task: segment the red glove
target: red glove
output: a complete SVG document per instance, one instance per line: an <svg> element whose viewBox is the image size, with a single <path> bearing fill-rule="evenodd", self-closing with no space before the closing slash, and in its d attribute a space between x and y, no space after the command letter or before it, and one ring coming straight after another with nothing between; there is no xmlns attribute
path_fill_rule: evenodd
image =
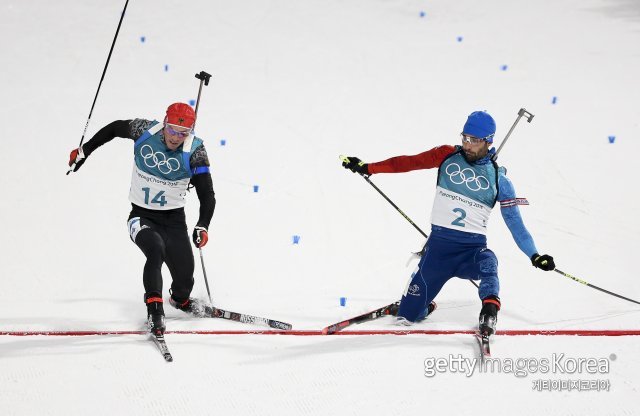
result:
<svg viewBox="0 0 640 416"><path fill-rule="evenodd" d="M71 167L75 164L74 168L73 169L74 172L78 170L82 165L85 162L86 158L82 148L82 146L71 151L68 165Z"/></svg>
<svg viewBox="0 0 640 416"><path fill-rule="evenodd" d="M194 245L198 248L202 248L203 247L207 244L208 240L208 232L206 228L201 226L196 226L194 229L192 238L193 238Z"/></svg>

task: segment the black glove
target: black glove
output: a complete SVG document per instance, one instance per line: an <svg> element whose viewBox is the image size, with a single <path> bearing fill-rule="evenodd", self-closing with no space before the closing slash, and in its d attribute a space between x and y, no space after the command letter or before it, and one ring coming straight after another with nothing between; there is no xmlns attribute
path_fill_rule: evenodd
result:
<svg viewBox="0 0 640 416"><path fill-rule="evenodd" d="M546 254L542 255L536 253L531 257L532 265L535 267L545 271L551 271L555 269L555 264L552 256Z"/></svg>
<svg viewBox="0 0 640 416"><path fill-rule="evenodd" d="M71 167L75 164L74 169L73 167L73 172L76 172L82 165L86 160L86 157L83 151L82 147L80 147L75 149L70 152L70 157L68 165Z"/></svg>
<svg viewBox="0 0 640 416"><path fill-rule="evenodd" d="M343 160L342 166L346 169L348 169L355 173L358 173L362 175L369 174L368 168L368 164L363 162L357 157L348 157Z"/></svg>
<svg viewBox="0 0 640 416"><path fill-rule="evenodd" d="M201 248L205 246L207 244L208 240L208 232L206 228L201 226L196 226L194 229L192 237L194 244L197 248Z"/></svg>

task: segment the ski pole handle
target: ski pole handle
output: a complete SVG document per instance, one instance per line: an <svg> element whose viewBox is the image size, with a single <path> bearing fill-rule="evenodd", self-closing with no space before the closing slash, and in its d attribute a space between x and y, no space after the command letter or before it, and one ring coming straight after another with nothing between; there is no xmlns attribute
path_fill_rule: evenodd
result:
<svg viewBox="0 0 640 416"><path fill-rule="evenodd" d="M197 119L197 116L202 89L203 85L208 86L210 79L212 75L205 72L206 71L202 71L199 73L195 74L195 78L199 79L200 81L199 89L196 104L195 111L196 117Z"/></svg>
<svg viewBox="0 0 640 416"><path fill-rule="evenodd" d="M206 71L201 71L200 73L196 74L195 75L196 78L199 79L204 82L205 86L208 86L209 82L210 79L212 75L205 72Z"/></svg>
<svg viewBox="0 0 640 416"><path fill-rule="evenodd" d="M349 158L343 155L339 155L340 160L344 163L348 163L350 162ZM366 178L367 178L371 175L367 174L362 174L364 173L354 171L354 173L357 173L362 176ZM363 162L360 162L360 164L363 164Z"/></svg>
<svg viewBox="0 0 640 416"><path fill-rule="evenodd" d="M527 118L527 122L529 122L530 123L534 117L534 115L525 109L523 108L521 108L518 113L519 117L526 116Z"/></svg>

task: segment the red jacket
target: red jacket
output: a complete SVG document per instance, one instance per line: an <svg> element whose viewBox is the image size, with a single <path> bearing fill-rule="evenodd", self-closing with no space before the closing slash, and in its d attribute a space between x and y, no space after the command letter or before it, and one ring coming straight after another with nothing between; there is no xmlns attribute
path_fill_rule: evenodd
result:
<svg viewBox="0 0 640 416"><path fill-rule="evenodd" d="M455 147L450 145L442 145L416 155L410 156L401 156L393 157L383 161L368 164L368 170L369 174L386 173L399 173L422 169L438 168L447 156L455 151Z"/></svg>

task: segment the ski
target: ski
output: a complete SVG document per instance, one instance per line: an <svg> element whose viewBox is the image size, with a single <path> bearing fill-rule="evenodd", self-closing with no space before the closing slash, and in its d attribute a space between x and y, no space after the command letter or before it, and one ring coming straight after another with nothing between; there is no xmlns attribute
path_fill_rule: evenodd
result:
<svg viewBox="0 0 640 416"><path fill-rule="evenodd" d="M172 303L173 306L197 318L216 318L230 320L243 323L260 325L282 330L288 330L292 329L292 325L288 323L279 321L272 319L260 317L252 315L229 311L208 305L206 301L198 299L192 299L193 307L185 308L178 307Z"/></svg>
<svg viewBox="0 0 640 416"><path fill-rule="evenodd" d="M223 319L249 324L260 325L282 330L288 330L292 329L292 325L288 323L266 318L240 313L229 311L214 307L205 306L205 313L207 317Z"/></svg>
<svg viewBox="0 0 640 416"><path fill-rule="evenodd" d="M480 332L476 332L474 336L478 342L480 350L480 354L481 362L484 363L485 359L491 357L490 344L489 339L489 335L485 334L481 334Z"/></svg>
<svg viewBox="0 0 640 416"><path fill-rule="evenodd" d="M342 330L351 325L374 320L383 316L391 315L393 316L397 315L400 303L400 300L372 311L325 327L321 332L325 335L330 335Z"/></svg>
<svg viewBox="0 0 640 416"><path fill-rule="evenodd" d="M150 333L149 336L158 348L164 358L166 362L172 362L173 358L169 350L165 340L163 334L156 334Z"/></svg>

